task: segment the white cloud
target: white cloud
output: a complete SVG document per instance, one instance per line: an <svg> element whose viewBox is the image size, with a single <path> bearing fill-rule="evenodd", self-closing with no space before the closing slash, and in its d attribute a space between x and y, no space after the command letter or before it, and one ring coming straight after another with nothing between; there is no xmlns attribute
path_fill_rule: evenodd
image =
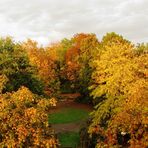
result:
<svg viewBox="0 0 148 148"><path fill-rule="evenodd" d="M76 33L81 32L91 32L97 34L100 40L106 32L110 32L114 31L122 35L128 39L134 42L148 42L148 30L146 25L148 24L148 10L147 8L148 4L148 0L84 0L75 0L71 1L67 0L0 0L0 36L4 36L9 35L13 36L17 40L24 40L29 37L38 41L42 44L45 44L50 42L59 40L65 37L70 37Z"/></svg>

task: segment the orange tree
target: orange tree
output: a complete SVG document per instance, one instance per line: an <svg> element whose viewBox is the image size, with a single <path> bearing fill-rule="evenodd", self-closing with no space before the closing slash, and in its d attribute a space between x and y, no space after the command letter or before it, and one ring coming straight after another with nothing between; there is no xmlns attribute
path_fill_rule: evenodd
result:
<svg viewBox="0 0 148 148"><path fill-rule="evenodd" d="M55 138L52 130L48 125L48 118L46 112L51 105L52 107L52 101L42 98L38 97L38 96L33 94L30 90L25 87L21 87L17 92L8 93L0 95L0 143L0 147L10 147L14 148L19 147L56 147L58 143L58 142Z"/></svg>
<svg viewBox="0 0 148 148"><path fill-rule="evenodd" d="M77 82L78 74L80 73L78 73L80 66L78 62L78 58L80 53L80 49L82 40L88 36L89 35L85 34L81 33L82 34L77 34L71 39L72 41L72 46L67 50L65 58L66 58L66 65L65 69L68 81L69 80L75 82Z"/></svg>
<svg viewBox="0 0 148 148"><path fill-rule="evenodd" d="M44 90L45 94L49 95L54 95L54 93L56 94L58 90L60 84L59 83L56 70L57 68L56 62L57 60L56 49L58 45L54 44L48 47L42 48L44 47L38 47L38 46L37 42L30 40L28 40L25 44L24 42L22 46L25 51L27 51L29 60L31 65L35 67L36 67L37 71L37 73L36 73L42 82L44 82L45 89Z"/></svg>
<svg viewBox="0 0 148 148"><path fill-rule="evenodd" d="M73 38L71 38L71 45L67 50L65 56L65 65L63 71L64 75L65 74L67 81L68 81L72 84L73 88L73 89L77 89L77 92L83 93L88 91L84 88L87 88L90 75L91 75L91 71L89 65L89 61L91 61L92 56L92 52L96 49L98 41L97 40L94 34L87 34L81 33L73 36Z"/></svg>
<svg viewBox="0 0 148 148"><path fill-rule="evenodd" d="M64 59L62 63L62 67L60 69L61 79L63 84L66 88L71 88L72 91L75 91L76 89L76 85L78 84L78 80L79 74L80 65L78 61L78 59L80 52L80 48L82 40L88 36L89 35L85 34L82 33L80 34L73 35L75 36L69 40L66 39L61 42L61 47L60 49L64 52L62 52L64 56ZM66 87L67 86L69 87Z"/></svg>
<svg viewBox="0 0 148 148"><path fill-rule="evenodd" d="M78 75L79 65L77 59L78 54L79 56L79 49L78 49L74 47L73 47L69 49L68 49L66 53L66 66L65 68L66 76L68 80L73 82L77 81Z"/></svg>
<svg viewBox="0 0 148 148"><path fill-rule="evenodd" d="M112 147L119 144L118 141L118 133L125 132L131 136L127 141L129 142L131 147L140 145L145 148L146 138L145 139L147 124L147 120L146 116L147 112L146 106L147 90L147 63L147 53L143 53L142 55L138 56L135 48L130 42L126 40L121 36L116 35L115 33L111 33L106 35L103 39L100 47L101 51L96 56L95 60L90 65L95 69L92 74L93 85L89 88L92 89L92 95L97 103L95 109L92 113L92 122L90 126L89 131L91 134L95 132L98 137L105 137L101 139L107 139L103 141L104 142L99 141L97 147L101 147L106 146Z"/></svg>

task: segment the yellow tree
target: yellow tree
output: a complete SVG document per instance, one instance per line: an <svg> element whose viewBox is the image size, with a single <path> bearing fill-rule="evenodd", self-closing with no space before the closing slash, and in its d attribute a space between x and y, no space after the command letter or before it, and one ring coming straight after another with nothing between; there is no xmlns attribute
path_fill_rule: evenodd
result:
<svg viewBox="0 0 148 148"><path fill-rule="evenodd" d="M110 117L111 110L124 98L126 97L128 90L128 89L130 82L132 82L135 77L134 69L136 68L133 58L134 58L132 44L121 42L112 42L112 46L110 42L110 44L106 44L102 43L102 47L101 52L97 57L91 64L92 68L96 69L95 70L92 74L93 85L89 88L93 90L92 93L94 99L98 99L99 97L103 97L107 98L100 102L100 103L96 106L100 108L97 110L99 117L98 116L95 118L99 123L106 118ZM120 38L119 36L119 39L117 38L118 41Z"/></svg>
<svg viewBox="0 0 148 148"><path fill-rule="evenodd" d="M49 107L53 105L52 100L45 99L33 94L30 90L25 87L21 87L17 92L2 94L1 93L0 100L0 147L13 147L11 148L20 147L55 147L59 144L57 140L54 136L52 129L48 126L48 118L47 111Z"/></svg>
<svg viewBox="0 0 148 148"><path fill-rule="evenodd" d="M132 99L132 107L135 107L134 114L138 120L138 115L135 111L139 109L134 104L134 99L135 98L131 97L133 93L136 88L140 90L139 85L142 84L141 86L147 86L147 77L146 79L147 71L147 61L145 55L140 55L143 57L138 57L135 53L135 48L127 41L122 38L122 37L115 34L107 34L103 39L101 47L101 52L97 55L95 60L90 65L95 69L92 75L93 85L89 88L92 89L92 94L94 98L98 103L92 115L93 119L89 131L91 134L94 130L94 127L97 126L107 127L109 128L111 121L118 113L122 113L125 109L126 111L127 103L124 107L124 103L128 98ZM116 128L115 129L117 130L118 125L114 124ZM123 113L121 117L124 122ZM113 140L111 144L117 143ZM137 96L138 101L141 98ZM129 113L129 116L132 116L132 113ZM128 126L130 125L130 121L127 125ZM109 40L103 40L107 38ZM116 139L115 137L110 139ZM145 100L144 98L141 103ZM138 102L135 101L136 105ZM121 123L120 121L117 123Z"/></svg>
<svg viewBox="0 0 148 148"><path fill-rule="evenodd" d="M120 111L116 114L114 115L109 124L109 129L107 130L112 130L113 134L115 134L114 132L116 131L121 132L125 132L125 133L130 135L129 143L132 148L136 147L138 148L143 147L143 148L147 146L148 144L147 132L148 124L148 118L147 113L148 115L148 108L147 110L148 104L148 60L147 62L148 57L148 53L143 53L140 55L135 57L137 66L138 68L136 75L136 79L132 82L129 88L129 92L127 97L120 106Z"/></svg>

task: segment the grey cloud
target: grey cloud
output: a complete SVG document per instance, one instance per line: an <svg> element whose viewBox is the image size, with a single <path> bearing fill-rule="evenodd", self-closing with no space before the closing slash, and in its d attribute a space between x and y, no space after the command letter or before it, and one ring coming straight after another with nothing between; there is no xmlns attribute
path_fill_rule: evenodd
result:
<svg viewBox="0 0 148 148"><path fill-rule="evenodd" d="M148 10L147 8L148 4L148 0L85 0L75 0L71 1L67 0L0 0L0 35L4 36L9 35L13 36L17 40L23 40L27 38L31 38L36 40L43 44L50 42L59 40L65 37L70 37L74 34L80 32L89 32L96 33L100 40L106 32L110 32L114 31L124 36L128 39L134 42L144 42L148 41L148 30L146 26L148 23Z"/></svg>

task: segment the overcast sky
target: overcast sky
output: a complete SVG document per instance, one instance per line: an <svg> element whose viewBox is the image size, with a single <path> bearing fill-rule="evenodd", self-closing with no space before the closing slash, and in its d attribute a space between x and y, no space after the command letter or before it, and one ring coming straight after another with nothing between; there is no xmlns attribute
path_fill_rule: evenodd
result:
<svg viewBox="0 0 148 148"><path fill-rule="evenodd" d="M0 36L5 36L9 35L20 41L30 38L36 40L40 43L44 45L51 42L55 42L65 37L69 38L73 36L74 34L82 32L91 33L95 33L101 41L102 36L108 32L115 32L122 35L133 42L148 42L148 0L0 0Z"/></svg>

